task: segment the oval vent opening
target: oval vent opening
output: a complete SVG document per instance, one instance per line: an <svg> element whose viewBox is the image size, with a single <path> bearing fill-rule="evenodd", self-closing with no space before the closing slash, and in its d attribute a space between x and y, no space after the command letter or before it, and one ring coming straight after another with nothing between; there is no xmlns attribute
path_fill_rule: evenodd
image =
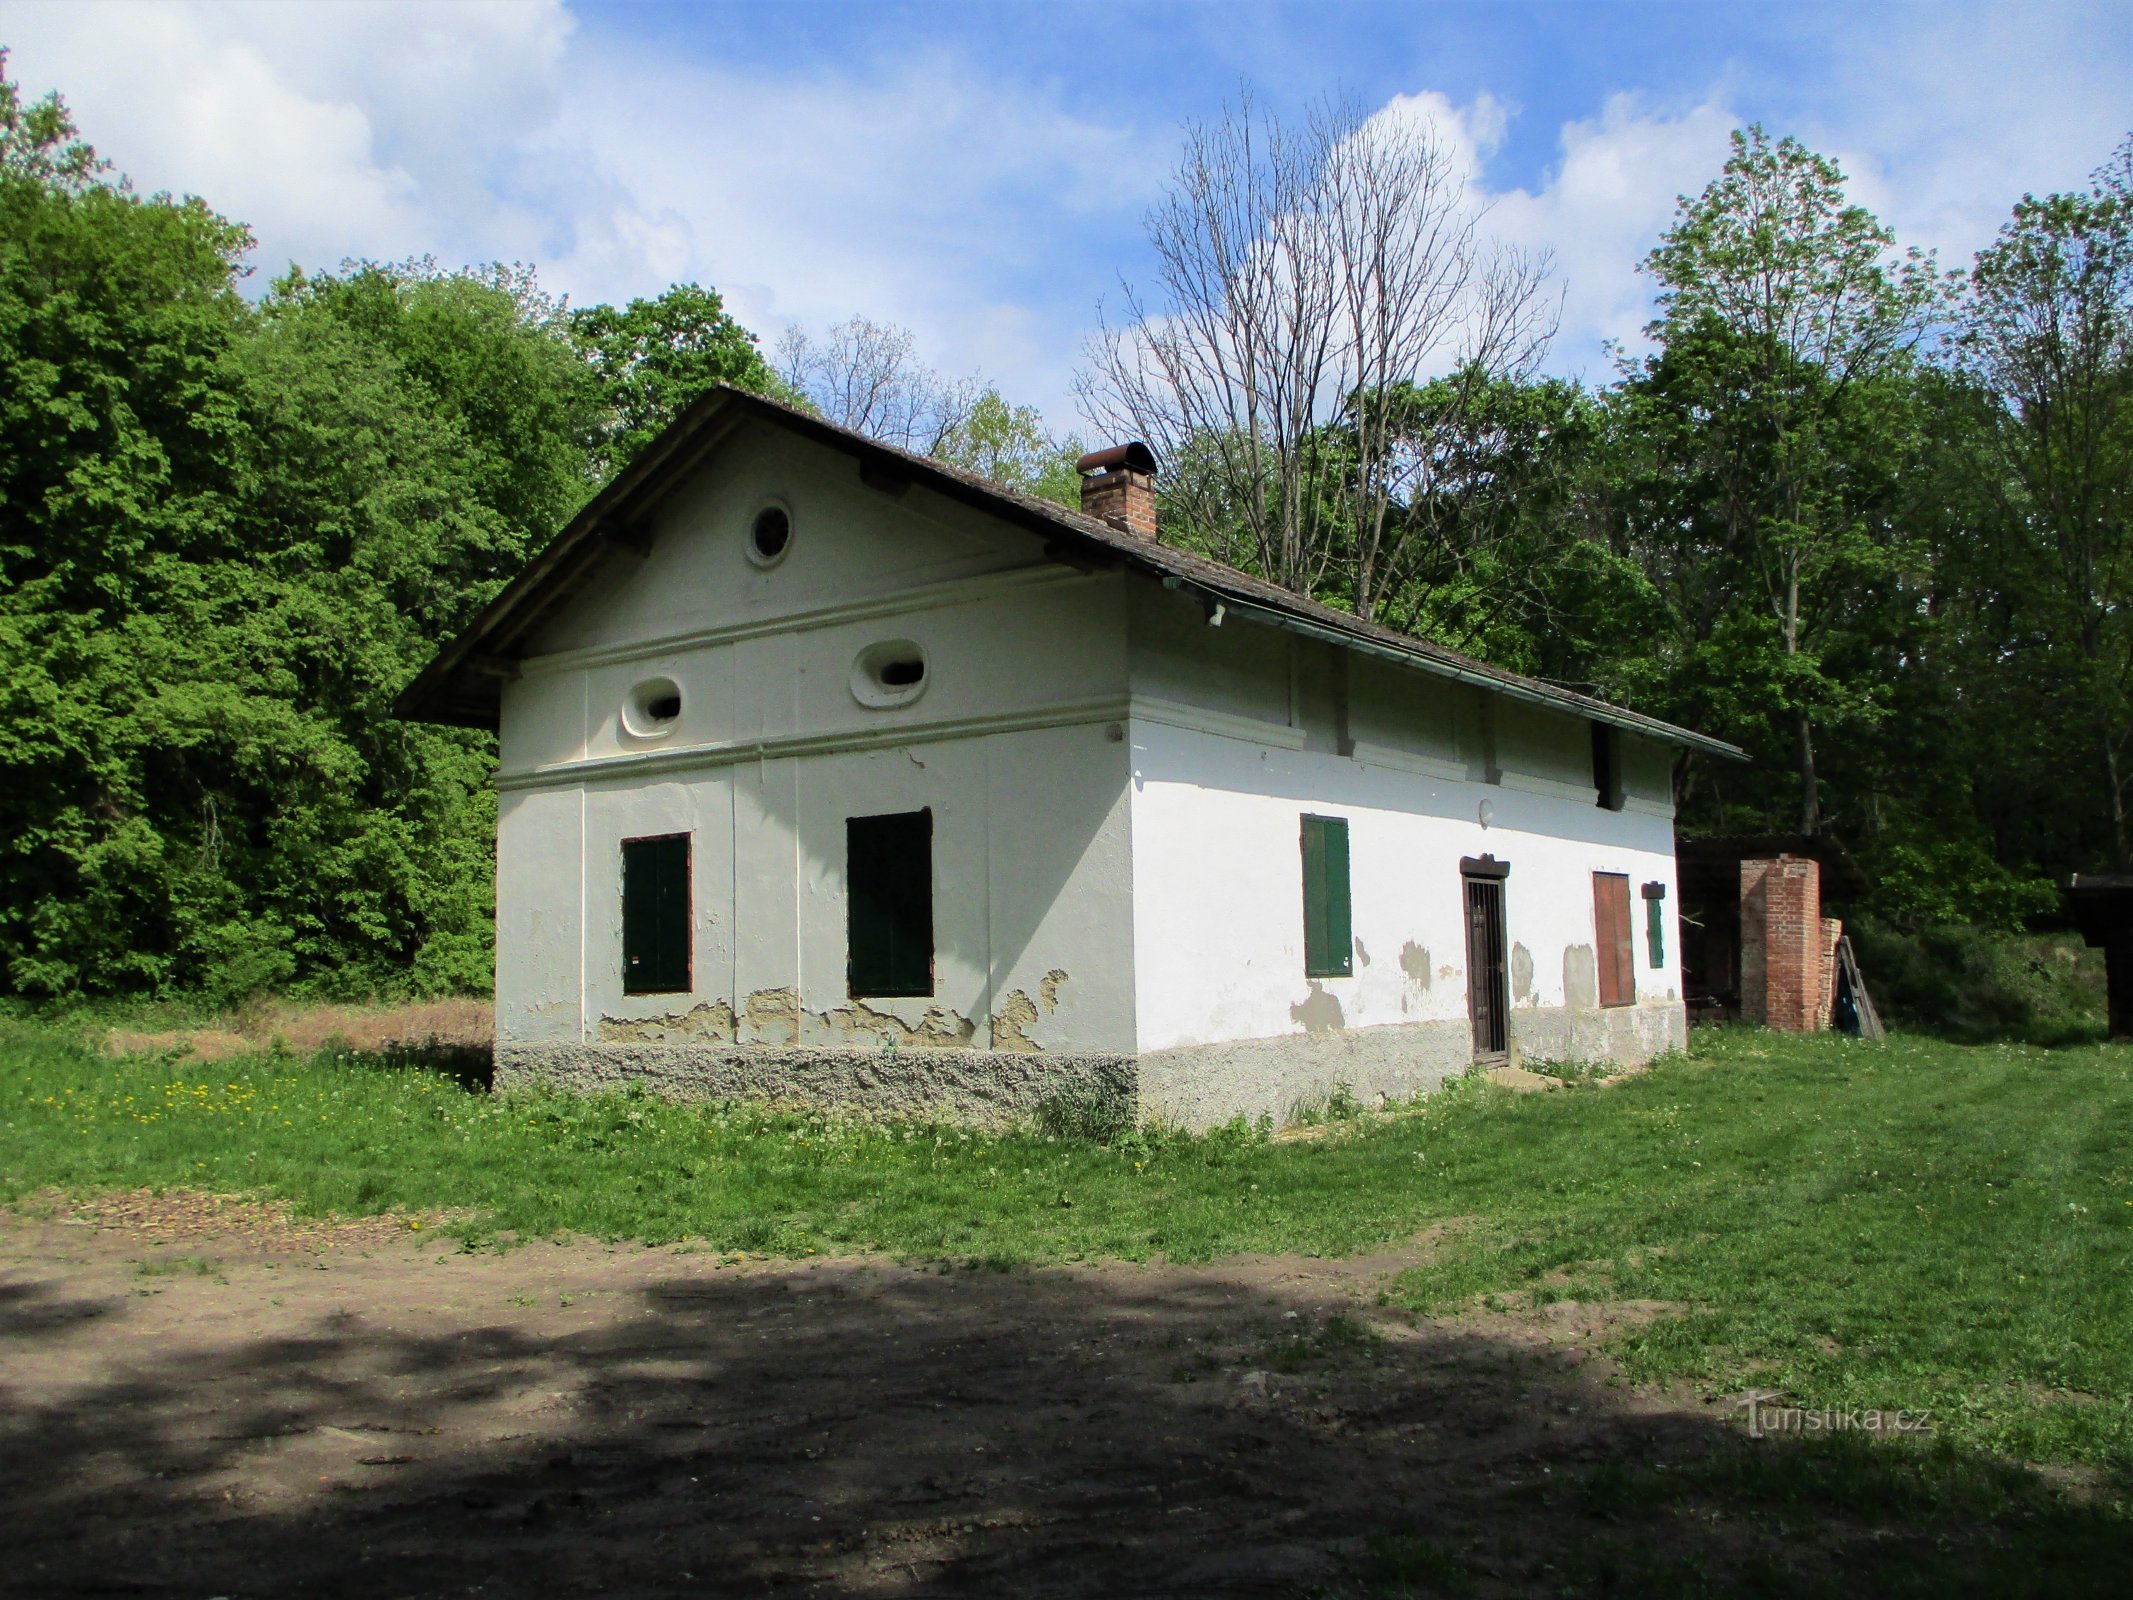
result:
<svg viewBox="0 0 2133 1600"><path fill-rule="evenodd" d="M792 532L790 514L783 506L770 505L758 512L750 529L748 548L750 559L759 566L769 566L782 559L790 547Z"/></svg>
<svg viewBox="0 0 2133 1600"><path fill-rule="evenodd" d="M669 732L679 719L682 706L681 690L673 680L664 677L646 680L634 686L624 704L622 718L625 730L637 738L659 737Z"/></svg>
<svg viewBox="0 0 2133 1600"><path fill-rule="evenodd" d="M878 708L908 704L922 693L929 678L925 653L917 643L907 640L890 640L875 644L862 651L854 663L851 690L859 703Z"/></svg>

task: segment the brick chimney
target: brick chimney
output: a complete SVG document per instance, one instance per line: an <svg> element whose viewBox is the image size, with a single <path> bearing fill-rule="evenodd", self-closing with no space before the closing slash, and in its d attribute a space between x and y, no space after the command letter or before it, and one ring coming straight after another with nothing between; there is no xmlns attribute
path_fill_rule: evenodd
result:
<svg viewBox="0 0 2133 1600"><path fill-rule="evenodd" d="M1154 481L1157 465L1152 451L1143 443L1133 442L1086 454L1076 462L1076 470L1082 474L1081 511L1137 537L1154 541L1157 537L1156 499Z"/></svg>

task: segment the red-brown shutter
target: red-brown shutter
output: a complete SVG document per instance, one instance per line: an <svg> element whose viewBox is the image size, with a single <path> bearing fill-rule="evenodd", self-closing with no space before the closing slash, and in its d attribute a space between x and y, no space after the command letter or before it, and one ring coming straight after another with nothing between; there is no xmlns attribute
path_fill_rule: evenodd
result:
<svg viewBox="0 0 2133 1600"><path fill-rule="evenodd" d="M1626 874L1596 872L1593 876L1599 1000L1602 1006L1619 1006L1634 1003L1634 954L1630 915L1629 879Z"/></svg>

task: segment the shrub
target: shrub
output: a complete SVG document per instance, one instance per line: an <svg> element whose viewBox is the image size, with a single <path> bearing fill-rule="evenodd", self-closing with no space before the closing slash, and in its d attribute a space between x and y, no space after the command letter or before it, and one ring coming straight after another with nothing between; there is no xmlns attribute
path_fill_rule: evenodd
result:
<svg viewBox="0 0 2133 1600"><path fill-rule="evenodd" d="M2103 1037L2106 1015L2102 952L2085 949L2073 934L2007 935L1965 925L1938 925L1907 933L1864 917L1849 926L1869 992L1889 1023L1968 1042L2008 1039L2043 1044L2085 1042Z"/></svg>

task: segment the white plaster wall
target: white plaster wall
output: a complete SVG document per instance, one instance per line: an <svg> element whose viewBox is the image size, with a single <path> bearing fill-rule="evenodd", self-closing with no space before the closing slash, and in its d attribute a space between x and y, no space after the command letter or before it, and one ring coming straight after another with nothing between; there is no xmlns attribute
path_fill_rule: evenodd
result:
<svg viewBox="0 0 2133 1600"><path fill-rule="evenodd" d="M1042 560L1035 540L914 489L897 498L861 485L848 458L775 432L730 441L658 517L650 557L611 557L595 583L546 626L538 653L503 690L497 1019L505 1043L719 1042L1121 1052L1133 1047L1123 579L1085 576ZM923 807L934 811L936 989L931 1000L851 1000L846 985L845 819ZM689 994L627 997L621 993L621 841L675 831L692 836L693 968ZM925 691L905 706L872 708L851 692L854 658L886 638L917 641L929 663ZM632 736L621 719L632 686L658 676L680 686L681 716L655 739ZM743 544L756 511L774 499L792 510L793 546L767 571L748 562Z"/></svg>
<svg viewBox="0 0 2133 1600"><path fill-rule="evenodd" d="M603 564L596 578L542 629L535 646L540 654L636 645L705 628L781 623L799 614L1023 566L1041 566L1040 541L922 488L893 495L862 484L853 458L770 425L751 421L720 443L695 473L668 493L651 517L651 553L642 559L621 555ZM758 510L775 502L790 511L794 539L783 559L766 569L746 560L743 542Z"/></svg>
<svg viewBox="0 0 2133 1600"><path fill-rule="evenodd" d="M583 839L583 796L576 788L500 795L498 833L495 1005L498 1036L502 1039L542 1044L578 1041L583 1029L582 985L583 901L578 869Z"/></svg>
<svg viewBox="0 0 2133 1600"><path fill-rule="evenodd" d="M1141 579L1079 575L1043 560L1032 538L916 488L894 497L862 485L849 459L773 430L731 440L658 516L649 557L615 557L538 638L541 651L503 691L497 1020L505 1043L746 1042L1131 1052L1422 1023L1463 1028L1467 1014L1460 856L1505 858L1515 1008L1588 1006L1594 870L1630 874L1639 997L1678 996L1668 747L1624 738L1625 810L1594 805L1586 723L1238 621L1212 629L1199 605ZM845 983L844 819L925 806L935 814L936 994L853 1005ZM692 835L694 976L688 995L625 997L620 993L620 842L666 831ZM1299 822L1305 810L1349 818L1356 962L1352 978L1303 978ZM930 664L925 694L889 711L861 706L848 686L854 656L887 637L917 640ZM658 739L633 739L619 722L631 686L656 675L681 685L682 716ZM766 571L743 554L754 513L774 500L793 512L793 548ZM1638 885L1666 884L1666 961L1649 966Z"/></svg>
<svg viewBox="0 0 2133 1600"><path fill-rule="evenodd" d="M1089 578L1050 566L1031 574L979 580L945 598L922 589L861 616L811 620L784 632L736 636L716 633L684 642L653 641L625 655L572 653L532 659L503 691L500 773L505 784L587 762L626 763L639 756L673 763L715 756L722 747L807 741L809 750L842 739L858 742L937 732L946 726L981 733L990 719L1040 720L1057 711L1094 717L1122 709L1126 678L1117 578ZM927 686L911 703L886 709L862 705L852 694L854 661L869 647L892 639L915 642L927 658ZM671 728L648 740L629 733L622 712L635 686L653 678L671 679L681 690L682 712Z"/></svg>
<svg viewBox="0 0 2133 1600"><path fill-rule="evenodd" d="M1512 864L1505 896L1515 1009L1596 1004L1587 982L1595 941L1591 873L1616 870L1631 876L1638 997L1672 1002L1680 993L1671 821L1648 811L1611 812L1558 795L1442 777L1313 750L1283 749L1137 717L1132 726L1135 944L1138 958L1137 1031L1141 1050L1303 1033L1467 1018L1466 959L1460 858L1488 853ZM1348 818L1355 961L1351 978L1305 979L1299 830L1305 811ZM1667 885L1665 961L1649 965L1639 887L1655 880ZM1484 800L1493 813L1486 829L1478 818Z"/></svg>
<svg viewBox="0 0 2133 1600"><path fill-rule="evenodd" d="M1078 706L1094 716L1098 701L1123 699L1127 676L1121 576L1089 577L1043 559L1038 540L916 487L897 497L862 485L849 458L775 430L731 439L659 509L649 555L610 554L590 583L541 629L534 652L503 690L500 769L507 786L514 778L588 761L613 763L637 756L676 757L725 745L912 732ZM907 639L921 646L930 666L926 691L909 705L884 710L860 705L849 688L854 661L869 645ZM683 703L678 723L651 740L632 737L620 715L633 686L659 676L678 683ZM746 540L757 512L773 502L791 509L792 543L783 559L765 570L746 558Z"/></svg>
<svg viewBox="0 0 2133 1600"><path fill-rule="evenodd" d="M506 1043L709 1042L855 1047L948 1045L1118 1054L1132 1049L1132 938L1125 746L1095 724L716 767L639 784L628 775L510 796L499 897L499 1030ZM926 808L934 814L935 994L854 1002L846 985L845 819ZM665 832L691 836L693 985L687 994L622 994L621 841Z"/></svg>
<svg viewBox="0 0 2133 1600"><path fill-rule="evenodd" d="M1270 630L1245 626L1208 627L1199 603L1149 582L1131 584L1126 596L1132 688L1137 697L1250 719L1263 727L1286 727L1294 723L1293 639Z"/></svg>

